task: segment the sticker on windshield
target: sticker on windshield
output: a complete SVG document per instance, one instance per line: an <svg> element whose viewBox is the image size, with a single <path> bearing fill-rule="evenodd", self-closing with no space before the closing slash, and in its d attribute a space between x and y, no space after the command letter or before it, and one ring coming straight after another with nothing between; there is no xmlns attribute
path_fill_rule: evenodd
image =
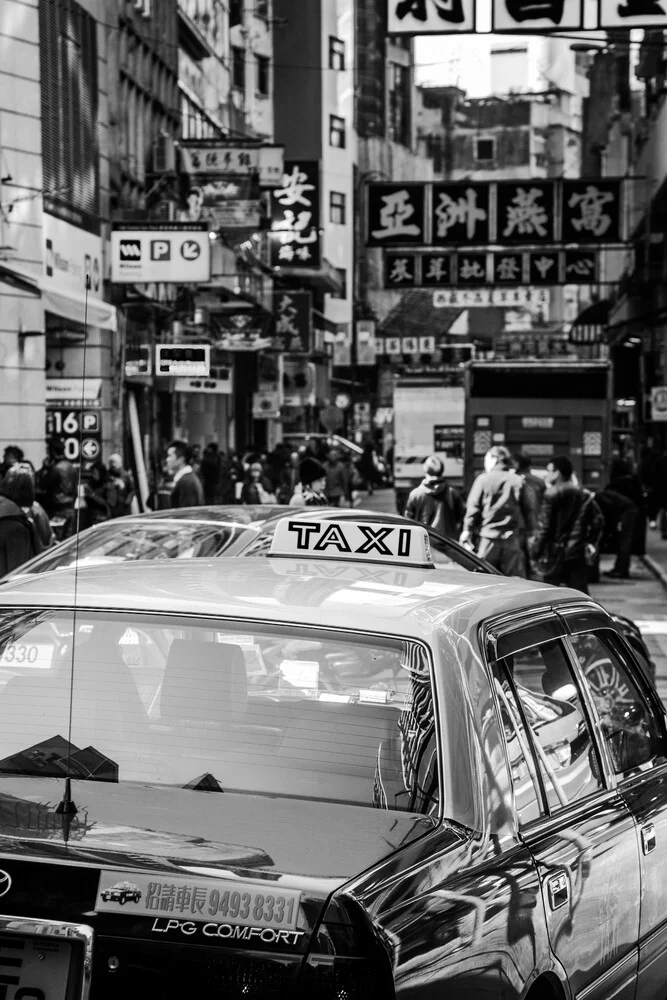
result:
<svg viewBox="0 0 667 1000"><path fill-rule="evenodd" d="M54 653L54 648L53 644L17 642L5 646L0 657L0 668L25 668L48 669L51 665Z"/></svg>
<svg viewBox="0 0 667 1000"><path fill-rule="evenodd" d="M180 918L191 922L224 924L292 931L297 927L301 893L295 890L283 889L276 885L256 885L228 880L203 880L115 871L101 871L96 903L97 911L129 914L133 916Z"/></svg>

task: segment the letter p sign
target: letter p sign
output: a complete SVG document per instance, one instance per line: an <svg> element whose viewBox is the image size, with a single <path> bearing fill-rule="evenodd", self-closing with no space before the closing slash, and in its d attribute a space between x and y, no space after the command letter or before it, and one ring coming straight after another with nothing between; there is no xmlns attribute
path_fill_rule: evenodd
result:
<svg viewBox="0 0 667 1000"><path fill-rule="evenodd" d="M151 260L156 261L168 261L171 257L171 245L169 240L162 239L158 240L151 240L150 245L150 252Z"/></svg>

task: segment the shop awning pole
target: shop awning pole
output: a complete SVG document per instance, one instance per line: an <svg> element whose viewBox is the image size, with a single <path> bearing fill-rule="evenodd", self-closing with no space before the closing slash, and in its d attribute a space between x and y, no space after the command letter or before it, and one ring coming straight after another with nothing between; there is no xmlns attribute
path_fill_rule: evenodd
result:
<svg viewBox="0 0 667 1000"><path fill-rule="evenodd" d="M141 436L136 398L134 391L129 391L127 396L128 412L138 483L138 493L140 502L141 512L148 512L149 487Z"/></svg>

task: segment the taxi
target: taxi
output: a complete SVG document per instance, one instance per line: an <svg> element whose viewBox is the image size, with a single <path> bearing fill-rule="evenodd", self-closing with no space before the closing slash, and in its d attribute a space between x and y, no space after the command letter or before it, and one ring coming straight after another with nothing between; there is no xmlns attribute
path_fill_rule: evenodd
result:
<svg viewBox="0 0 667 1000"><path fill-rule="evenodd" d="M311 517L306 511L279 521L268 557L135 563L67 570L10 583L0 591L0 982L12 999L77 1000L175 1000L194 995L235 1000L318 996L319 1000L389 1000L395 998L636 998L664 998L667 967L667 731L660 701L610 614L579 592L493 576L434 570L426 531L421 526Z"/></svg>

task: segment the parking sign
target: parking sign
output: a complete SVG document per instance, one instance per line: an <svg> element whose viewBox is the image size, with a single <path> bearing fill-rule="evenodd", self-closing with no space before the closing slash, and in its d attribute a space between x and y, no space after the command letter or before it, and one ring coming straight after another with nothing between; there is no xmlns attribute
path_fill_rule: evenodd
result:
<svg viewBox="0 0 667 1000"><path fill-rule="evenodd" d="M115 225L111 235L111 271L112 283L135 283L156 282L186 284L192 282L208 282L210 278L210 246L208 224L191 223L147 224L128 223Z"/></svg>

